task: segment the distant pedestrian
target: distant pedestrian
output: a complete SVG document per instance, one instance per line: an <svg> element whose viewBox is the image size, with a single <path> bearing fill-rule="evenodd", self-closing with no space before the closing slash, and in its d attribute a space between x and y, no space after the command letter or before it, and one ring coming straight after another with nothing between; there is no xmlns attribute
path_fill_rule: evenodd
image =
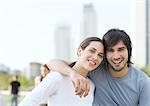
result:
<svg viewBox="0 0 150 106"><path fill-rule="evenodd" d="M12 96L11 101L11 106L17 106L18 104L18 97L19 89L21 85L19 81L18 80L18 75L17 77L16 75L12 77L12 81L10 82L9 89L11 93Z"/></svg>

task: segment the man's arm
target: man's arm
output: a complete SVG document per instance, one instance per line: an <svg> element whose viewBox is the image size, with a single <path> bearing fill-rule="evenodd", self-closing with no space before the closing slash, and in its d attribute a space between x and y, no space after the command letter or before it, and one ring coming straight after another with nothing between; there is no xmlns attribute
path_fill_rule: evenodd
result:
<svg viewBox="0 0 150 106"><path fill-rule="evenodd" d="M87 96L90 89L89 80L86 78L77 73L77 72L67 65L71 64L71 62L67 62L63 60L55 59L53 60L51 60L47 65L50 70L56 71L61 73L70 77L75 88L76 95L79 95L80 97L85 96L83 97Z"/></svg>
<svg viewBox="0 0 150 106"><path fill-rule="evenodd" d="M73 73L70 72L75 71L70 67L67 65L71 64L71 62L67 62L63 60L57 59L53 59L55 60L51 60L47 65L50 70L60 72L62 74L69 76Z"/></svg>

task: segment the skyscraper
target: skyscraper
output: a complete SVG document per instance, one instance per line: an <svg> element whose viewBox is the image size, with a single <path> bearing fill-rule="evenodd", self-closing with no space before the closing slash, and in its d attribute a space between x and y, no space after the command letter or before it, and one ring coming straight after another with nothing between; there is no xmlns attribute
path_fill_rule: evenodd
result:
<svg viewBox="0 0 150 106"><path fill-rule="evenodd" d="M70 27L67 25L61 25L57 27L55 31L54 37L55 53L56 58L61 58L62 59L69 60L70 58Z"/></svg>
<svg viewBox="0 0 150 106"><path fill-rule="evenodd" d="M97 35L97 31L98 23L96 11L92 3L88 4L85 4L83 8L83 20L81 22L81 32L82 38L90 36L96 36Z"/></svg>
<svg viewBox="0 0 150 106"><path fill-rule="evenodd" d="M29 77L28 75L29 79L31 79L35 78L35 77L40 75L40 71L41 63L35 62L30 62L29 65Z"/></svg>
<svg viewBox="0 0 150 106"><path fill-rule="evenodd" d="M146 0L146 3L145 2L146 6L146 65L150 65L150 0ZM145 0L144 0L144 1L145 1Z"/></svg>

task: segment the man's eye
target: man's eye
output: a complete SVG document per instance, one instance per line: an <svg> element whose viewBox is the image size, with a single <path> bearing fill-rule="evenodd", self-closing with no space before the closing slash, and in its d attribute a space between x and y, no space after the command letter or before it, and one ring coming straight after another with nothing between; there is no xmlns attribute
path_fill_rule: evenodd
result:
<svg viewBox="0 0 150 106"><path fill-rule="evenodd" d="M120 48L119 51L124 51L126 49L124 48Z"/></svg>

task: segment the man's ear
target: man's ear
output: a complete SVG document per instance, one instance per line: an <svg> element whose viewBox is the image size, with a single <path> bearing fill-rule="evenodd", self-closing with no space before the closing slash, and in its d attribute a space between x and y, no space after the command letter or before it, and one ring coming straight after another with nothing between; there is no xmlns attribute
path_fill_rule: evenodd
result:
<svg viewBox="0 0 150 106"><path fill-rule="evenodd" d="M80 56L82 51L82 48L80 46L77 51L77 55Z"/></svg>

